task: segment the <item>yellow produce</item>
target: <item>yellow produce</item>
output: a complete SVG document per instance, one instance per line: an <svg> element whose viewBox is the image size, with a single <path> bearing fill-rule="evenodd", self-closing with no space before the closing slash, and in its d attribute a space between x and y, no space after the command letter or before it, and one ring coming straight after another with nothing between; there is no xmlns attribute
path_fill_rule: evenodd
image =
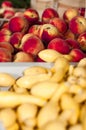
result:
<svg viewBox="0 0 86 130"><path fill-rule="evenodd" d="M49 72L47 73L40 74L34 75L25 75L20 78L16 81L16 84L20 87L26 88L29 89L35 84L42 81L49 80L52 74L53 73Z"/></svg>
<svg viewBox="0 0 86 130"><path fill-rule="evenodd" d="M73 97L68 94L63 94L61 98L61 104L62 110L71 110L72 114L71 112L71 118L70 116L69 122L71 125L75 125L77 123L79 116L80 112L80 108L78 103L72 98Z"/></svg>
<svg viewBox="0 0 86 130"><path fill-rule="evenodd" d="M83 130L83 128L81 124L77 124L75 125L70 127L69 130Z"/></svg>
<svg viewBox="0 0 86 130"><path fill-rule="evenodd" d="M0 110L0 119L6 128L14 124L15 123L17 118L16 113L13 109L9 108L5 108L5 109Z"/></svg>
<svg viewBox="0 0 86 130"><path fill-rule="evenodd" d="M5 129L8 130L19 130L19 125L16 121L15 123L7 128Z"/></svg>
<svg viewBox="0 0 86 130"><path fill-rule="evenodd" d="M54 62L50 68L46 68L41 66L34 66L26 68L23 72L20 73L24 74L16 79L11 75L6 73L0 73L1 79L0 78L1 87L5 87L8 86L10 87L8 91L0 91L0 121L2 121L4 126L6 130L86 130L86 63L86 58L82 60L78 63L74 65L70 64L67 58L67 55L60 55L53 51L51 56L47 55L47 56L43 53L44 58L49 62L50 60ZM44 50L49 54L52 50Z"/></svg>
<svg viewBox="0 0 86 130"><path fill-rule="evenodd" d="M34 66L27 68L23 71L23 75L33 75L40 74L47 73L47 68L45 68L41 66Z"/></svg>
<svg viewBox="0 0 86 130"><path fill-rule="evenodd" d="M49 122L45 125L44 126L41 130L66 130L66 129L63 123L58 121L59 120L53 120Z"/></svg>
<svg viewBox="0 0 86 130"><path fill-rule="evenodd" d="M8 73L2 72L0 72L0 87L8 87L12 86L15 82L16 78L15 80L15 77Z"/></svg>
<svg viewBox="0 0 86 130"><path fill-rule="evenodd" d="M57 117L59 111L59 107L57 103L55 102L50 102L48 103L43 107L41 108L38 114L37 119L37 125L39 128L43 126L47 123L58 118Z"/></svg>
<svg viewBox="0 0 86 130"><path fill-rule="evenodd" d="M42 98L46 99L50 99L55 92L56 90L59 86L58 84L52 81L48 81L50 80L46 81L43 81L38 83L34 85L33 86L31 89L31 91L30 91L32 95Z"/></svg>
<svg viewBox="0 0 86 130"><path fill-rule="evenodd" d="M0 108L6 108L7 107L14 108L21 104L25 103L29 103L36 104L38 106L43 106L46 102L46 100L45 99L36 97L28 94L29 95L25 94L20 94L13 92L7 91L4 91L0 92Z"/></svg>
<svg viewBox="0 0 86 130"><path fill-rule="evenodd" d="M55 62L55 61L58 57L62 57L62 54L56 51L57 50L49 49L45 49L41 51L38 53L38 56L43 60L47 62Z"/></svg>
<svg viewBox="0 0 86 130"><path fill-rule="evenodd" d="M27 103L23 103L25 104L21 104L17 109L17 113L18 119L20 123L24 122L28 119L33 118L36 116L37 110L37 106L35 104Z"/></svg>

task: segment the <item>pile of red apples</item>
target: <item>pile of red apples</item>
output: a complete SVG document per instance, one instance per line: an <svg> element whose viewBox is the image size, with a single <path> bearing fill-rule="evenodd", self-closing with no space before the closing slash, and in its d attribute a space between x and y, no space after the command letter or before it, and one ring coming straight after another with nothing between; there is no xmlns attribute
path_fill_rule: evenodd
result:
<svg viewBox="0 0 86 130"><path fill-rule="evenodd" d="M2 25L1 23L0 30L0 62L46 62L38 56L39 52L45 49L52 49L62 54L63 55L68 55L72 57L71 60L71 62L79 62L82 58L86 57L86 18L82 15L81 14L78 9L72 8L70 8L65 11L64 12L62 17L60 17L60 13L58 13L58 11L52 8L46 8L43 12L40 18L39 16L39 12L37 12L37 10L30 8L26 9L24 10L26 11L21 12L17 12L12 15L12 16L8 21L4 21Z"/></svg>

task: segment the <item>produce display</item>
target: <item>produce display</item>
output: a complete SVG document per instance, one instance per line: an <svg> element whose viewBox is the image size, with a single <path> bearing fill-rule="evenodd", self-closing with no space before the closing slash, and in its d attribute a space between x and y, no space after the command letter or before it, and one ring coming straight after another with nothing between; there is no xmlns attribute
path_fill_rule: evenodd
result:
<svg viewBox="0 0 86 130"><path fill-rule="evenodd" d="M64 13L62 18L59 12L53 8L46 8L40 17L38 11L32 8L28 8L21 11L13 8L12 3L8 2L3 2L1 6L0 13L0 62L39 62L52 63L52 67L46 67L33 64L33 66L29 66L21 72L21 75L16 78L15 76L9 73L5 72L0 72L0 120L5 130L86 130L86 19L78 9L72 8L67 9ZM7 89L3 91L2 87Z"/></svg>
<svg viewBox="0 0 86 130"><path fill-rule="evenodd" d="M58 57L56 61L54 62L53 66L49 68L41 66L34 65L30 67L25 68L21 73L23 74L17 78L15 78L12 74L3 72L0 72L0 87L4 88L5 87L9 86L9 89L6 91L0 91L0 120L4 126L5 130L54 130L86 130L86 58L81 59L76 65L74 65L70 64L68 60L66 58L62 57Z"/></svg>
<svg viewBox="0 0 86 130"><path fill-rule="evenodd" d="M86 57L86 19L78 9L73 8L69 8L63 13L63 17L60 17L60 13L57 12L59 11L52 8L47 8L43 11L41 16L39 16L39 12L35 9L31 8L24 9L23 11L18 11L20 10L15 11L11 3L2 2L1 8L0 15L3 20L1 18L0 30L0 62L47 62L42 58L41 58L39 53L44 50L46 51L46 49L51 49L56 51L62 55L66 55L66 57L72 57L68 59L71 61L69 62L79 62L81 59ZM52 57L51 53L50 56Z"/></svg>

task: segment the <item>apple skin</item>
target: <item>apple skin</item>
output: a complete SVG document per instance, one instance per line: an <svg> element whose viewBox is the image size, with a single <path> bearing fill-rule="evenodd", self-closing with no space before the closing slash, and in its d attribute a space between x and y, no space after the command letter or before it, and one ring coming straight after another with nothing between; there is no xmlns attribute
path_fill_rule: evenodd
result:
<svg viewBox="0 0 86 130"><path fill-rule="evenodd" d="M8 23L9 29L12 33L18 32L22 32L24 35L26 33L29 27L29 24L26 18L19 16L16 16L12 17L9 21L9 25Z"/></svg>
<svg viewBox="0 0 86 130"><path fill-rule="evenodd" d="M77 16L73 18L72 18L69 24L69 27L72 32L76 35L78 35L86 31L86 18L82 16Z"/></svg>
<svg viewBox="0 0 86 130"><path fill-rule="evenodd" d="M82 59L86 57L84 52L80 49L77 49L75 48L71 50L69 54L69 55L73 57L72 58L71 62L78 62Z"/></svg>
<svg viewBox="0 0 86 130"><path fill-rule="evenodd" d="M48 44L52 39L53 39L60 36L60 34L58 30L54 25L50 24L43 24L40 28L39 32L39 36L40 38L43 42L45 46L46 48Z"/></svg>
<svg viewBox="0 0 86 130"><path fill-rule="evenodd" d="M53 49L61 53L62 54L69 54L70 50L70 47L64 39L58 38L54 38L54 39L50 41L47 48L49 49Z"/></svg>
<svg viewBox="0 0 86 130"><path fill-rule="evenodd" d="M25 10L23 14L26 19L27 19L30 25L32 25L36 23L39 19L39 14L37 10L32 8L29 8Z"/></svg>
<svg viewBox="0 0 86 130"><path fill-rule="evenodd" d="M2 2L1 5L2 8L13 7L13 5L11 1L7 0L6 0Z"/></svg>
<svg viewBox="0 0 86 130"><path fill-rule="evenodd" d="M0 42L9 42L10 40L11 35L11 31L8 29L4 28L0 30Z"/></svg>
<svg viewBox="0 0 86 130"><path fill-rule="evenodd" d="M50 19L54 18L55 17L59 17L59 15L57 11L53 8L46 8L43 12L41 16L41 19L43 23L49 23Z"/></svg>
<svg viewBox="0 0 86 130"><path fill-rule="evenodd" d="M75 40L70 38L71 39L66 39L65 41L67 42L71 49L77 48L80 49L79 43Z"/></svg>
<svg viewBox="0 0 86 130"><path fill-rule="evenodd" d="M10 43L14 48L16 51L22 50L19 48L19 47L21 43L21 40L23 36L21 32L16 32L12 34L10 38Z"/></svg>
<svg viewBox="0 0 86 130"><path fill-rule="evenodd" d="M79 15L79 10L74 8L69 8L65 10L63 14L63 18L68 24L73 17L74 19L74 17Z"/></svg>
<svg viewBox="0 0 86 130"><path fill-rule="evenodd" d="M81 50L86 52L86 32L83 33L82 33L78 36L77 40L80 46Z"/></svg>
<svg viewBox="0 0 86 130"><path fill-rule="evenodd" d="M73 34L69 28L64 34L64 39L76 39L76 37L74 33Z"/></svg>
<svg viewBox="0 0 86 130"><path fill-rule="evenodd" d="M1 47L0 48L0 62L12 62L12 55L10 51L8 51L8 49Z"/></svg>
<svg viewBox="0 0 86 130"><path fill-rule="evenodd" d="M55 17L51 19L50 19L49 23L55 26L56 28L57 26L57 30L58 29L60 33L64 34L67 30L68 28L67 24L64 20L60 18Z"/></svg>
<svg viewBox="0 0 86 130"><path fill-rule="evenodd" d="M39 31L42 25L38 24L40 25L37 24L33 24L35 25L32 25L29 29L27 33L32 33L37 36L39 37Z"/></svg>
<svg viewBox="0 0 86 130"><path fill-rule="evenodd" d="M6 42L0 42L0 49L1 47L7 49L10 53L14 53L14 48L10 43Z"/></svg>
<svg viewBox="0 0 86 130"><path fill-rule="evenodd" d="M3 35L9 35L10 36L12 34L10 30L6 28L2 28L0 31L0 36Z"/></svg>
<svg viewBox="0 0 86 130"><path fill-rule="evenodd" d="M34 57L37 56L38 52L44 49L44 45L40 38L35 35L31 34L32 35L29 34L25 34L27 35L24 35L21 41L20 49L21 47L24 52L32 54Z"/></svg>
<svg viewBox="0 0 86 130"><path fill-rule="evenodd" d="M3 18L9 19L13 17L15 14L15 10L12 8L6 8L4 12L3 13Z"/></svg>
<svg viewBox="0 0 86 130"><path fill-rule="evenodd" d="M79 13L81 16L85 16L85 8L79 8Z"/></svg>
<svg viewBox="0 0 86 130"><path fill-rule="evenodd" d="M9 29L9 24L8 26L9 23L8 22L4 22L2 26L1 25L1 29L5 29L3 28L8 29Z"/></svg>

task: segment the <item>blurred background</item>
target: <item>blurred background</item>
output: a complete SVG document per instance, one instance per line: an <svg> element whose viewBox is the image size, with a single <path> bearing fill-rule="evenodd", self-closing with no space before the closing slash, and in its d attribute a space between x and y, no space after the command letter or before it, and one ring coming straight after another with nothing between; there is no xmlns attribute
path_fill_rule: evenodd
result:
<svg viewBox="0 0 86 130"><path fill-rule="evenodd" d="M16 8L26 8L30 7L30 0L8 0L11 1L13 3L13 7ZM1 4L1 3L5 0L0 0L0 6Z"/></svg>

